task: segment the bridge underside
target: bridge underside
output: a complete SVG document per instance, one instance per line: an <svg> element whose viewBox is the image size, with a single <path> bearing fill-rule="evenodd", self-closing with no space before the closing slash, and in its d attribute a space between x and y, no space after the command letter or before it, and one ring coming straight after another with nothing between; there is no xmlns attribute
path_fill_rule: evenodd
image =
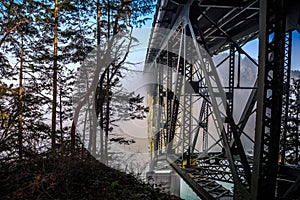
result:
<svg viewBox="0 0 300 200"><path fill-rule="evenodd" d="M155 84L149 88L149 103L151 107L149 122L149 137L152 162L149 170L167 169L170 165L185 180L202 199L274 199L278 198L289 199L298 195L299 187L299 124L291 132L287 127L291 124L289 120L290 100L290 83L292 31L299 28L300 17L299 13L300 1L268 0L226 0L162 0L158 2L146 59L145 71L152 73ZM251 57L242 47L254 38L259 38L259 59ZM224 188L220 182L232 183L233 190ZM286 159L293 154L293 165L287 164ZM255 73L248 81L245 73ZM221 59L213 56L225 52ZM299 113L294 115L299 121Z"/></svg>

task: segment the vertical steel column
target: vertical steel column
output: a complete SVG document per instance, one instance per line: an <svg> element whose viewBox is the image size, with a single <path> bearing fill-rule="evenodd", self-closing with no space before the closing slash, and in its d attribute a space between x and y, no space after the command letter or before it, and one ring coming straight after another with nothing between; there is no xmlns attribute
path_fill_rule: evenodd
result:
<svg viewBox="0 0 300 200"><path fill-rule="evenodd" d="M204 118L202 122L203 126L203 146L202 148L203 152L207 150L208 148L208 116L209 118L208 111L208 107L209 109L207 101L204 100L203 102L205 106L204 107Z"/></svg>
<svg viewBox="0 0 300 200"><path fill-rule="evenodd" d="M182 100L181 104L182 112L182 119L181 123L182 127L181 129L182 141L182 149L183 159L186 160L187 167L189 167L191 163L191 149L192 141L191 143L192 129L193 118L192 115L193 95L191 94L195 91L192 91L190 85L187 83L191 83L193 80L193 74L194 68L192 64L188 62L188 53L190 47L188 45L187 47L188 38L186 28L187 30L188 16L188 9L186 14L183 18L183 53L184 71L184 75L182 91Z"/></svg>
<svg viewBox="0 0 300 200"><path fill-rule="evenodd" d="M294 150L295 148L295 163L298 163L300 160L299 154L300 140L300 84L298 79L297 84L296 86L295 84L295 97L296 95L295 104L296 108L294 109L296 110L295 117L295 128L294 132L295 144Z"/></svg>
<svg viewBox="0 0 300 200"><path fill-rule="evenodd" d="M178 115L180 102L181 96L182 84L184 76L183 75L184 66L182 58L178 57L179 61L177 72L176 82L175 85L173 103L172 109L171 128L171 134L170 138L171 140L170 147L168 148L173 149L174 141L175 134L176 130ZM175 152L178 153L183 153L181 152ZM177 146L176 148L178 148Z"/></svg>
<svg viewBox="0 0 300 200"><path fill-rule="evenodd" d="M182 129L183 127L183 141L182 141L184 145L183 147L183 151L186 155L187 162L187 166L190 166L191 156L191 149L192 141L191 143L192 129L193 118L192 115L193 97L192 92L189 87L185 85L183 93L184 110L183 111L183 121L184 123ZM189 64L187 64L185 68L185 84L187 83L191 83L193 80L193 65Z"/></svg>
<svg viewBox="0 0 300 200"><path fill-rule="evenodd" d="M183 60L184 64L183 75L184 76L183 80L182 91L181 90L182 96L182 102L180 102L182 106L182 122L181 126L182 150L182 155L184 160L186 159L188 168L190 165L190 147L189 149L190 143L191 120L191 111L190 109L192 105L191 100L191 94L188 93L188 88L187 82L191 82L192 70L192 65L190 65L187 61L187 34L186 30L187 26L186 18L183 18Z"/></svg>
<svg viewBox="0 0 300 200"><path fill-rule="evenodd" d="M161 56L159 56L157 60L158 65L157 68L158 75L157 73L158 79L158 101L159 103L157 123L158 130L156 134L157 152L158 154L162 153L163 143L163 131L164 131L161 127L162 110L163 104L163 75L164 71L161 65Z"/></svg>
<svg viewBox="0 0 300 200"><path fill-rule="evenodd" d="M240 86L240 82L241 70L241 54L242 53L238 52L238 66L237 77L238 75L237 80L237 88L241 87Z"/></svg>
<svg viewBox="0 0 300 200"><path fill-rule="evenodd" d="M285 11L284 0L260 0L260 23L259 46L259 60L258 83L258 92L255 141L253 174L252 179L251 195L252 199L275 199L276 182L278 167L279 142L281 125L281 113L282 105L283 83L284 60L285 48L284 44L285 34Z"/></svg>
<svg viewBox="0 0 300 200"><path fill-rule="evenodd" d="M197 55L199 60L195 65L197 70L202 70L204 76L211 102L213 112L211 116L215 125L216 129L218 133L222 139L223 148L226 154L230 168L234 182L235 195L237 199L244 199L250 196L244 184L245 181L238 175L236 157L234 157L231 151L230 145L228 141L227 136L224 125L224 118L228 117L229 123L233 124L234 139L237 145L238 149L239 159L244 167L243 171L247 178L247 183L249 183L251 175L249 166L240 138L237 134L237 129L235 124L233 120L232 113L228 110L226 98L223 88L214 64L210 55L206 53L202 54L194 32L191 24L189 21L188 25L189 25L192 38L195 49Z"/></svg>
<svg viewBox="0 0 300 200"><path fill-rule="evenodd" d="M167 102L168 88L168 67L167 69L168 63L168 54L167 50L162 50L160 56L160 62L162 70L159 76L161 76L161 84L160 82L161 88L160 94L162 105L161 103L162 110L161 123L162 127L161 132L161 143L162 149L161 153L165 153L167 144L168 144L168 135L167 137L168 131L168 124L167 120L168 110L166 106Z"/></svg>
<svg viewBox="0 0 300 200"><path fill-rule="evenodd" d="M201 105L200 113L199 111L198 123L197 128L195 132L195 137L194 135L191 151L191 153L194 153L195 148L198 140L198 136L200 132L201 128L202 130L202 150L203 152L207 150L208 146L208 134L207 130L208 126L208 104L206 100L204 98Z"/></svg>
<svg viewBox="0 0 300 200"><path fill-rule="evenodd" d="M169 43L167 47L168 50L167 55L167 68L168 66L167 73L167 123L167 143L170 147L171 145L172 140L171 137L171 128L172 110L172 101L173 97L172 82L172 76L173 60L173 56L171 52L171 49L170 40ZM169 147L168 150L171 150ZM171 153L170 151L169 153Z"/></svg>
<svg viewBox="0 0 300 200"><path fill-rule="evenodd" d="M281 140L281 153L280 151L281 158L280 163L283 165L285 161L286 148L286 144L288 124L288 119L290 95L290 81L291 61L291 57L292 37L292 31L288 31L286 34L285 41L285 49L284 66L283 95L283 99L282 97L283 102L282 111L282 126L283 130Z"/></svg>
<svg viewBox="0 0 300 200"><path fill-rule="evenodd" d="M153 104L154 106L152 112L152 123L150 129L150 142L151 156L150 171L153 171L156 165L156 159L158 155L159 148L160 132L160 122L161 110L159 94L159 85L160 79L158 75L159 75L159 69L157 64L157 60L155 60L153 66L153 68L151 72L153 73L153 80L155 84L152 86L151 91L153 88L153 92L152 90L151 93L153 100Z"/></svg>
<svg viewBox="0 0 300 200"><path fill-rule="evenodd" d="M300 160L299 154L299 150L300 142L299 143L300 137L299 139L300 134L299 136L300 130L300 122L299 124L300 118L299 116L300 112L300 108L299 104L300 100L300 89L298 85L297 91L298 89L297 94L297 118L296 123L297 121L296 125L297 129L296 132L297 130L296 139L296 161L299 162Z"/></svg>
<svg viewBox="0 0 300 200"><path fill-rule="evenodd" d="M179 147L174 147L174 139L176 132L176 127L178 123L177 121L178 117L179 108L183 83L184 76L183 71L184 73L184 61L181 56L182 55L181 48L182 50L183 36L183 30L180 31L182 31L180 37L180 43L179 50L177 58L176 74L174 88L172 103L171 123L170 128L170 142L168 147L169 149L169 153L172 149L172 152L175 152L175 148L178 150L178 148ZM177 151L178 152L175 153L182 153Z"/></svg>
<svg viewBox="0 0 300 200"><path fill-rule="evenodd" d="M234 78L235 62L235 45L233 44L232 43L230 47L229 64L229 78L228 82L229 86L228 87L228 91L226 94L226 96L228 104L228 108L231 113L233 113L233 107L234 89ZM231 126L228 122L227 131L227 137L229 142L231 142L232 137L232 133Z"/></svg>

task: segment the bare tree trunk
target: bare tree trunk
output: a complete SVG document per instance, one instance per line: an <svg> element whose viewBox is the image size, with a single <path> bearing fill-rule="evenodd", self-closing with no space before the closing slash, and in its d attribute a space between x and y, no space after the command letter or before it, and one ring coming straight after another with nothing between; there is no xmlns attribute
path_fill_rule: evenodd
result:
<svg viewBox="0 0 300 200"><path fill-rule="evenodd" d="M107 71L107 75L106 79L107 83L106 88L106 92L105 96L106 100L105 119L105 138L105 163L108 164L108 140L109 122L110 122L109 117L110 117L109 114L109 80L110 66L107 66L108 70ZM108 0L108 28L107 32L108 42L110 39L110 28L111 30L110 21L110 0ZM110 43L109 46L110 48Z"/></svg>
<svg viewBox="0 0 300 200"><path fill-rule="evenodd" d="M86 109L84 120L83 130L82 143L82 152L83 152L85 140L86 134L87 118L90 111L90 102L89 99L87 103L88 103L87 111ZM88 77L89 79L87 72L85 72L86 78L86 85L87 91L89 86L88 83Z"/></svg>
<svg viewBox="0 0 300 200"><path fill-rule="evenodd" d="M22 101L23 95L23 58L24 51L23 48L23 35L21 35L22 44L20 54L20 59L19 84L19 96L18 109L19 113L18 120L18 144L19 158L22 159L23 157L23 124L22 126L23 120L23 114L22 116L23 108L23 99Z"/></svg>
<svg viewBox="0 0 300 200"><path fill-rule="evenodd" d="M76 108L74 113L74 117L71 130L71 146L73 147L75 143L75 138L76 126L80 110L84 104L93 93L95 88L100 89L94 94L94 98L98 100L95 102L96 114L97 121L100 113L99 123L101 128L100 133L100 153L103 158L107 157L108 145L108 140L110 117L110 111L109 107L110 105L110 100L105 93L109 95L110 89L105 88L103 84L107 81L108 83L106 87L110 87L109 84L117 73L121 66L125 61L128 55L128 51L121 61L121 62L114 66L114 68L109 68L113 61L111 55L111 51L101 52L100 45L101 40L100 33L101 35L100 19L101 15L100 10L100 0L97 0L97 58L97 67L94 74L95 74L91 85L83 99L79 102ZM127 5L127 1L122 2L119 7L117 16L114 25L111 29L111 22L110 4L110 0L107 1L108 8L107 19L108 17L107 39L108 45L107 49L111 49L110 48L113 43L113 39L109 37L111 34L113 35L117 34L119 25L118 22L120 17L123 10L123 7ZM100 72L102 67L106 67L101 75L100 81L99 78ZM129 51L131 44L132 40L131 38L127 50ZM131 9L127 8L128 16L130 16L130 10ZM104 58L100 58L100 53L104 54ZM131 29L130 36L132 32L132 26L128 25ZM108 76L108 80L105 80L107 75ZM90 138L92 138L91 133L90 134ZM99 63L103 61L105 63ZM114 71L108 71L112 69ZM107 99L109 102L105 102Z"/></svg>
<svg viewBox="0 0 300 200"><path fill-rule="evenodd" d="M96 99L93 99L92 106L92 150L91 154L94 156L96 156L96 141L97 137L96 139L97 129L97 124L96 109Z"/></svg>
<svg viewBox="0 0 300 200"><path fill-rule="evenodd" d="M101 7L100 0L97 0L97 65L99 68L100 62L100 53L101 35ZM103 114L103 110L102 106L100 102L94 102L96 103L100 103L100 108L99 106L100 112L100 122L99 120L100 128L100 158L102 161L103 157ZM99 94L97 95L101 95L103 94ZM97 116L96 116L97 118L99 117ZM96 98L95 99L96 101Z"/></svg>
<svg viewBox="0 0 300 200"><path fill-rule="evenodd" d="M108 161L108 138L110 122L110 108L109 110L110 102L110 98L109 100L110 93L109 95L110 91L110 87L109 74L110 70L108 70L107 73L107 77L106 94L106 107L105 112L106 116L105 117L106 121L104 122L106 122L105 129L105 154L106 154L105 159L106 165Z"/></svg>
<svg viewBox="0 0 300 200"><path fill-rule="evenodd" d="M55 152L55 146L56 128L56 115L57 97L57 83L58 65L58 52L57 48L58 40L58 0L55 0L54 18L54 54L53 73L53 92L52 111L52 126L51 137L52 151Z"/></svg>
<svg viewBox="0 0 300 200"><path fill-rule="evenodd" d="M59 103L59 109L60 119L59 117L60 121L59 120L60 124L60 131L61 135L60 136L60 150L63 155L64 148L63 141L63 118L62 114L63 116L62 105L62 81L60 81L60 88Z"/></svg>
<svg viewBox="0 0 300 200"><path fill-rule="evenodd" d="M104 147L103 149L104 143L103 139L104 135L103 132L103 127L101 124L100 129L100 151L101 161L104 157ZM100 108L100 124L102 123L103 125L103 108Z"/></svg>
<svg viewBox="0 0 300 200"><path fill-rule="evenodd" d="M92 112L91 114L92 110L90 109L88 110L89 114L89 120L90 118L89 128L89 136L88 151L91 152L92 150L92 133L93 125L91 120L92 116Z"/></svg>

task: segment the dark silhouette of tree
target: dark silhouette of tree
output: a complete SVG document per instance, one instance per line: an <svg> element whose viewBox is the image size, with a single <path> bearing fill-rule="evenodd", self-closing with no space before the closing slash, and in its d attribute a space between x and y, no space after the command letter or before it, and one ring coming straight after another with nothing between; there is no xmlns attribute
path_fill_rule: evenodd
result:
<svg viewBox="0 0 300 200"><path fill-rule="evenodd" d="M1 41L1 49L2 61L6 67L3 71L5 75L3 78L1 97L2 104L0 111L5 116L2 121L1 138L1 152L9 158L16 158L16 151L20 160L25 156L28 158L32 153L36 153L42 145L41 142L45 137L46 131L48 130L43 121L44 110L40 108L45 102L47 103L49 99L43 95L41 87L37 83L38 72L35 71L32 56L36 49L32 47L32 39L38 37L38 33L37 29L34 25L34 16L30 14L35 9L34 5L29 4L29 1L18 2L12 1L7 1L2 3L1 10L1 16L4 32ZM10 74L10 80L7 75L7 68L10 67L9 71L14 72ZM8 88L5 83L6 80L12 82Z"/></svg>
<svg viewBox="0 0 300 200"><path fill-rule="evenodd" d="M299 130L300 124L300 79L292 79L292 82L290 91L289 106L289 110L287 122L286 138L285 143L285 153L286 151L285 160L290 164L297 164L300 160L299 152L300 144L300 128Z"/></svg>
<svg viewBox="0 0 300 200"><path fill-rule="evenodd" d="M101 130L101 155L107 157L107 150L108 136L118 120L124 119L143 118L144 107L142 105L142 97L123 91L120 81L123 77L126 59L130 50L135 45L136 40L132 35L133 27L140 27L147 19L147 15L151 13L153 8L153 1L110 0L77 0L76 2L67 0L49 0L39 1L25 0L21 1L3 0L0 4L0 17L1 21L0 32L0 118L0 131L1 155L23 158L27 158L31 154L52 149L56 153L58 146L62 151L71 138L71 148L75 148L77 118L79 112L88 99L88 105L84 107L85 115L90 117ZM91 65L93 75L86 74L87 82L83 82L80 87L85 88L84 97L78 99L77 109L73 116L71 100L74 96L72 87L74 83L75 71L69 69L73 64ZM89 148L92 152L96 152L96 137L97 127L85 124L85 137L90 140ZM93 61L88 61L87 55L97 46ZM73 118L73 125L70 132L70 125L69 120ZM126 109L131 110L128 114Z"/></svg>
<svg viewBox="0 0 300 200"><path fill-rule="evenodd" d="M119 81L123 76L125 62L130 50L135 44L136 40L132 35L133 26L139 26L145 22L146 18L140 17L149 14L152 10L152 1L143 1L143 3L135 1L128 1L123 0L117 1L107 2L106 8L107 18L103 23L107 25L107 29L101 31L106 37L107 44L110 55L111 62L106 66L104 71L101 75L98 82L95 96L96 106L96 115L99 121L100 129L101 129L100 136L104 142L100 144L100 151L101 159L105 162L107 162L108 156L108 138L109 134L113 129L113 123L115 122L113 109L112 102L113 101L112 94L116 92L114 90ZM136 111L139 107L141 112L145 108L140 105L141 101L142 100L132 94L120 94L118 95L127 97L131 106L136 105ZM117 112L124 110L130 111L120 107ZM134 112L130 112L132 116L135 116ZM120 40L123 42L116 42ZM123 99L119 97L118 100Z"/></svg>
<svg viewBox="0 0 300 200"><path fill-rule="evenodd" d="M89 23L84 24L89 20L88 10L84 9L84 2L89 2L91 1L78 0L78 5L73 2L67 0L49 1L51 0L39 1L32 1L30 0L18 1L7 0L0 3L0 12L1 26L0 38L1 42L0 49L0 68L1 78L0 83L1 89L0 100L1 126L4 128L0 130L1 150L14 153L17 149L20 158L27 152L35 149L43 143L43 151L48 150L51 145L53 150L65 143L62 138L71 139L65 135L70 135L66 121L72 116L71 101L72 94L71 87L74 83L74 72L68 70L69 65L84 60L85 56L92 47L91 31L85 35L83 33L90 30L85 28ZM50 119L49 113L52 113L52 129L49 129ZM77 19L81 15L81 21ZM18 147L14 146L18 143Z"/></svg>
<svg viewBox="0 0 300 200"><path fill-rule="evenodd" d="M95 58L96 60L93 80L90 83L90 85L86 92L86 94L78 103L75 111L71 134L72 134L72 141L75 141L75 129L80 111L80 110L89 99L90 101L93 113L91 119L94 125L100 124L100 154L103 159L107 161L108 141L108 135L113 129L112 125L117 119L113 119L112 104L112 95L117 87L119 80L123 78L122 74L126 67L125 64L127 58L130 50L135 44L136 40L132 35L133 26L139 27L147 20L146 15L152 12L153 6L153 1L133 1L119 0L117 1L103 1L100 5L98 0L96 6L96 16L97 26L96 30L97 36L97 49ZM92 125L90 132L90 141L88 146L92 153L92 155L96 155L96 127ZM132 94L125 94L127 100L132 99L137 99L137 97ZM144 109L140 104L140 112ZM142 103L136 101L136 105ZM132 100L131 104L133 107L134 103ZM134 115L132 111L132 119Z"/></svg>

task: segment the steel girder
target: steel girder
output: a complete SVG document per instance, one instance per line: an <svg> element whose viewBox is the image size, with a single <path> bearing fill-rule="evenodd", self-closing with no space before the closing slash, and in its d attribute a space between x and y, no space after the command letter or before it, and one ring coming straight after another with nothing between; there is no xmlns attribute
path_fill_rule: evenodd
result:
<svg viewBox="0 0 300 200"><path fill-rule="evenodd" d="M285 47L284 66L283 87L282 108L282 134L280 139L281 143L280 155L282 156L280 164L283 165L285 164L286 146L286 141L288 133L288 120L289 116L290 90L290 80L291 62L291 58L292 38L292 33L293 32L289 31L286 34L285 43Z"/></svg>
<svg viewBox="0 0 300 200"><path fill-rule="evenodd" d="M258 89L256 127L256 133L255 140L253 174L252 180L251 195L251 199L275 199L276 183L278 164L279 143L281 128L281 123L283 87L284 64L285 46L285 0L268 0L266 1L260 1L260 33L259 37L260 41L259 48L259 61L258 84Z"/></svg>
<svg viewBox="0 0 300 200"><path fill-rule="evenodd" d="M169 98L164 94L169 93L165 86L170 87L170 83L171 71L167 70L166 74L164 69L160 70L158 77L160 77L159 88L159 96L163 111L162 110L161 122L167 125L161 128L157 134L160 134L156 138L160 139L161 146L166 146L161 148L166 150L169 144L169 153L174 151L182 155L182 162L182 167L190 167L191 163L191 153L190 151L193 121L192 112L193 95L187 90L188 84L194 81L193 75L199 80L199 93L209 95L201 102L206 101L210 106L212 111L210 115L215 126L215 131L217 131L220 139L217 143L221 141L228 160L228 165L235 184L235 191L241 194L241 196L247 196L247 190L243 184L247 181L249 186L249 175L244 178L244 174L250 173L249 169L243 168L243 176L237 168L237 159L243 166L248 165L247 160L243 159L244 150L240 150L238 155L233 156L229 143L231 139L225 131L225 118L229 120L235 136L234 139L241 149L241 143L236 130L232 115L232 111L228 109L229 107L224 90L213 62L209 54L199 46L193 27L189 19L188 10L186 10L186 14L182 15L181 21L176 28L182 33L180 39L178 62L173 88L174 94L172 100L168 105ZM163 42L169 45L176 32L171 30L170 36L167 36L168 41ZM161 61L163 56L170 55L166 53L162 49L157 57ZM189 49L187 48L186 33L186 28L190 36ZM168 143L165 142L165 132L170 134L166 137L172 140ZM163 115L167 117L171 122L164 120ZM164 75L165 76L170 78L165 83ZM207 109L205 105L203 109ZM199 120L197 124L199 128ZM175 127L178 127L177 132ZM189 54L187 55L187 49ZM200 88L200 86L206 86ZM166 102L167 106L164 106Z"/></svg>
<svg viewBox="0 0 300 200"><path fill-rule="evenodd" d="M267 195L275 199L275 189L279 148L281 116L285 117L287 108L282 114L280 108L283 94L287 95L283 99L285 103L288 96L284 91L283 76L284 72L288 77L289 71L287 63L283 68L283 56L290 56L290 44L282 45L284 41L284 24L285 16L280 14L276 13L282 2L273 1L261 2L262 7L261 14L266 12L266 16L261 17L261 21L266 20L264 28L261 24L260 31L264 34L260 40L265 44L260 44L260 68L259 79L253 85L245 88L251 90L250 94L241 116L237 124L233 118L233 103L234 89L240 88L240 55L244 55L256 64L255 60L248 55L240 46L257 36L258 30L254 30L257 25L252 25L250 32L236 33L234 29L246 21L231 27L236 18L247 15L245 19L253 23L258 17L257 0L244 1L240 6L232 5L207 5L209 1L199 1L198 6L204 8L198 11L199 16L189 16L190 7L196 3L192 0L185 4L178 4L178 8L170 26L171 30L160 41L160 50L154 51L150 46L147 60L160 63L162 58L167 60L168 69L164 69L156 75L162 77L159 83L163 89L158 91L158 95L161 99L160 123L165 125L159 127L156 139L160 139L161 149L161 154L168 153L179 156L178 161L175 168L184 174L191 168L196 168L197 176L211 180L220 180L234 183L234 198L239 199L260 199ZM252 165L247 158L240 138L248 121L254 110L258 95L258 102L256 132L254 169L252 174ZM217 66L212 62L211 55L230 48L229 63L229 87L223 87L216 71ZM215 143L207 145L207 135L214 136L208 129L208 119L215 124L215 128L219 135L220 139L215 139ZM193 184L198 181L192 178L190 186L200 188L200 196L205 199L210 199L209 190L205 190L204 184ZM221 143L226 155L220 153L219 156L207 157L209 151ZM214 16L207 14L212 10L225 8L230 10L219 20ZM193 116L192 106L200 95L200 109L198 117ZM187 83L198 84L195 94L187 93L185 88ZM203 152L197 148L199 130L203 130ZM238 55L237 79L235 79L235 64L236 54ZM192 38L192 42L187 45L184 39L186 35ZM206 161L212 162L216 158L220 164L215 165ZM270 33L274 33L274 42L269 39ZM282 136L284 145L286 135L284 132ZM186 54L194 54L193 59ZM198 23L205 23L201 28ZM268 4L279 4L272 7ZM272 59L272 55L279 60ZM224 90L228 89L227 96ZM202 27L208 27L205 31ZM160 68L156 65L155 69ZM263 190L267 190L266 194Z"/></svg>

